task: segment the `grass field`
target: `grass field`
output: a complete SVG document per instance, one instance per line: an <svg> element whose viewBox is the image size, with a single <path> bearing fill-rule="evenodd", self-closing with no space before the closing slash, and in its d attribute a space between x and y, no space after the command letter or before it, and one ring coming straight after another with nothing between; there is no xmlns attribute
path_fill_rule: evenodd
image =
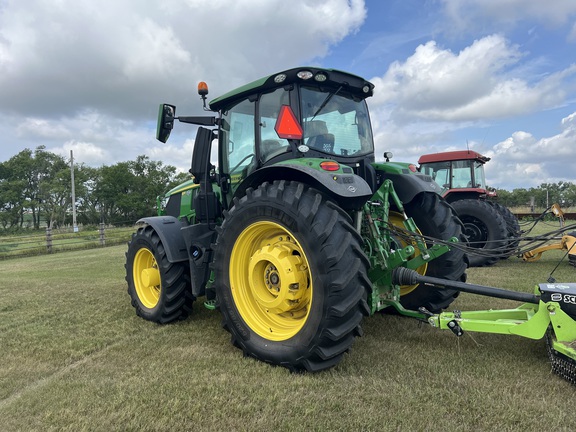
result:
<svg viewBox="0 0 576 432"><path fill-rule="evenodd" d="M103 431L273 431L310 430L455 431L576 430L576 417L571 401L576 393L576 388L550 372L544 342L509 336L467 333L461 338L406 318L378 314L364 320L364 334L339 366L323 373L298 375L246 358L229 343L229 335L220 326L220 313L207 311L198 301L189 320L161 327L138 318L131 307L124 280L124 245L104 248L1 261L0 276L5 282L0 289L0 431L90 430ZM535 283L545 281L562 252L548 252L540 262L525 263L514 257L492 267L468 270L470 282L531 292ZM453 305L456 310L515 307L515 302L462 294ZM563 261L554 275L560 281L576 281L576 269Z"/></svg>

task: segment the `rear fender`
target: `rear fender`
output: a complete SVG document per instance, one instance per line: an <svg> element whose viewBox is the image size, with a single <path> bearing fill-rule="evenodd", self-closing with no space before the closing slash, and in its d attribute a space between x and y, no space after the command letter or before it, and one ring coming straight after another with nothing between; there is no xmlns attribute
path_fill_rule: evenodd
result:
<svg viewBox="0 0 576 432"><path fill-rule="evenodd" d="M361 177L353 173L352 168L342 165L338 171L329 172L316 167L318 160L312 159L306 164L303 158L296 163L291 164L290 162L266 166L254 172L245 179L235 192L236 197L242 197L250 186L254 188L263 183L278 180L296 181L307 184L323 193L336 202L342 208L346 210L359 210L373 193L367 182Z"/></svg>
<svg viewBox="0 0 576 432"><path fill-rule="evenodd" d="M418 172L414 173L408 169L409 164L401 164L407 166L403 167L397 162L392 167L392 163L388 164L379 164L373 164L377 175L377 184L380 189L385 180L391 180L398 196L403 203L407 203L413 200L416 195L422 192L432 192L437 194L441 194L442 190L441 186L434 181L431 176L425 175Z"/></svg>

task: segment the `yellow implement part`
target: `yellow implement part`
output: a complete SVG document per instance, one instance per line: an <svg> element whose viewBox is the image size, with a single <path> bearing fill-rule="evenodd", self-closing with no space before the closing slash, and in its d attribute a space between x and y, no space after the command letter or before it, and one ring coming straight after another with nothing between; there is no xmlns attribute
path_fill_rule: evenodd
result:
<svg viewBox="0 0 576 432"><path fill-rule="evenodd" d="M543 252L550 250L572 250L576 254L576 249L575 245L576 241L576 237L569 235L564 235L559 243L539 247L532 250L524 253L522 257L524 261L532 262L540 259Z"/></svg>
<svg viewBox="0 0 576 432"><path fill-rule="evenodd" d="M555 216L559 219L560 223L560 226L563 227L565 223L564 217L564 213L561 208L557 203L556 203L552 205L551 210Z"/></svg>

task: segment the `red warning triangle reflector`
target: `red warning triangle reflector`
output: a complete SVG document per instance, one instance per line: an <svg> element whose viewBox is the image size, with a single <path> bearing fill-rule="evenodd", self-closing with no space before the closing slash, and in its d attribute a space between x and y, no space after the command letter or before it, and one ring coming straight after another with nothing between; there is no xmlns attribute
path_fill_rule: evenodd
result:
<svg viewBox="0 0 576 432"><path fill-rule="evenodd" d="M282 105L280 112L275 125L275 130L279 138L284 139L302 139L303 135L303 131L290 106L286 105Z"/></svg>

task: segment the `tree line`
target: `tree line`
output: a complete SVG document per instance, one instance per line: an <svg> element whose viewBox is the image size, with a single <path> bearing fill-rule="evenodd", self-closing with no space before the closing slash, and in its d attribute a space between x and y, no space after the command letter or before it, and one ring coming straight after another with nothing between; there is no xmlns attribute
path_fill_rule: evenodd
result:
<svg viewBox="0 0 576 432"><path fill-rule="evenodd" d="M189 173L177 173L175 167L151 160L146 155L140 155L134 160L96 168L80 164L74 166L75 189L77 220L78 224L130 224L142 217L156 215L157 198L173 187L190 178ZM26 149L4 162L0 163L0 226L5 229L29 227L38 229L45 224L51 227L72 224L71 179L70 163L63 157L46 150L43 145L34 150ZM499 202L508 207L524 207L534 203L535 208L543 209L557 202L564 208L576 206L576 185L568 182L554 183L544 183L537 188L508 190L496 189Z"/></svg>
<svg viewBox="0 0 576 432"><path fill-rule="evenodd" d="M133 223L141 217L156 215L157 197L178 184L190 178L188 173L177 173L175 167L151 160L147 156L141 155L132 161L120 162L112 165L95 168L80 164L74 165L74 176L77 220L78 224L126 224ZM45 224L52 227L72 224L71 177L70 162L61 156L46 150L43 145L34 150L26 149L4 162L0 163L0 226L5 229L16 229L27 227L38 229Z"/></svg>
<svg viewBox="0 0 576 432"><path fill-rule="evenodd" d="M500 189L494 189L497 193L499 203L509 208L518 207L530 207L533 205L535 209L545 209L556 203L560 205L563 209L576 206L576 184L569 182L561 181L557 183L542 183L540 186L527 189L523 188L518 188L511 191Z"/></svg>

